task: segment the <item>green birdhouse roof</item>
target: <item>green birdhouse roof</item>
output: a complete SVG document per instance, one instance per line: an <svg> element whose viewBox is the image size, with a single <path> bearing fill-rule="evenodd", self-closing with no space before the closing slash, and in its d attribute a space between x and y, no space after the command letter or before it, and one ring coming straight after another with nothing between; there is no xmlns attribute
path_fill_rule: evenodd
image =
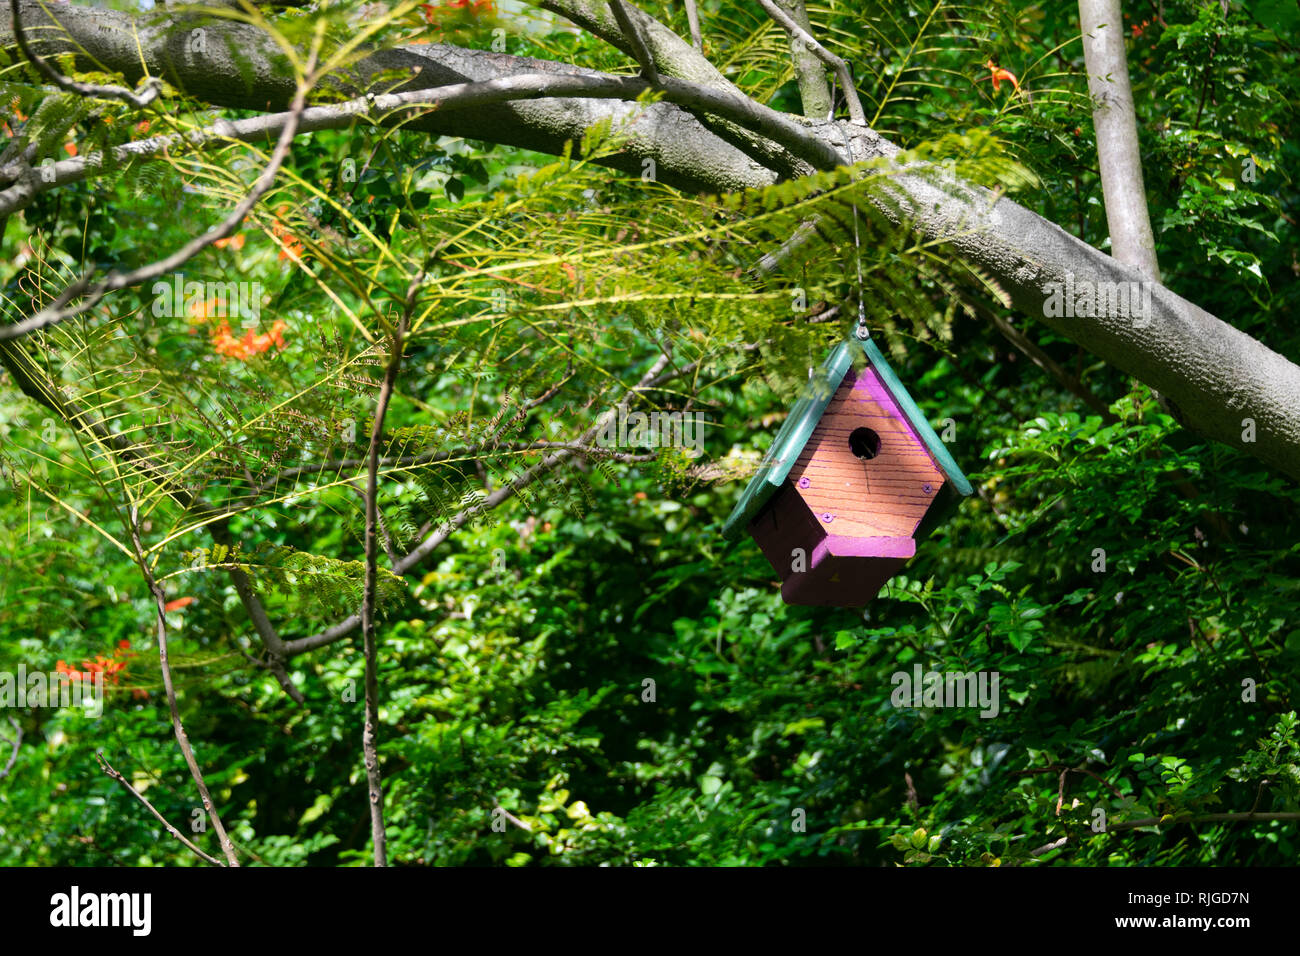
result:
<svg viewBox="0 0 1300 956"><path fill-rule="evenodd" d="M853 338L838 345L812 377L775 438L770 448L723 528L724 537L734 540L742 536L755 516L784 483L853 362L855 354L862 353L906 418L908 423L954 490L962 496L970 495L974 489L873 341Z"/></svg>

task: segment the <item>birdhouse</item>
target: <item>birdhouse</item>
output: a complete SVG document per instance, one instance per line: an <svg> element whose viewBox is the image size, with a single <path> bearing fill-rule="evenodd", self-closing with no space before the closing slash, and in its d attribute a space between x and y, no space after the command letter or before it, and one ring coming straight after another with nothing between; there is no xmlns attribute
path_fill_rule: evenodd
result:
<svg viewBox="0 0 1300 956"><path fill-rule="evenodd" d="M839 345L813 375L723 529L724 537L735 540L748 530L782 579L782 598L788 604L859 607L869 602L915 553L917 544L972 487L872 340L854 338ZM855 373L854 358L865 356L865 367Z"/></svg>

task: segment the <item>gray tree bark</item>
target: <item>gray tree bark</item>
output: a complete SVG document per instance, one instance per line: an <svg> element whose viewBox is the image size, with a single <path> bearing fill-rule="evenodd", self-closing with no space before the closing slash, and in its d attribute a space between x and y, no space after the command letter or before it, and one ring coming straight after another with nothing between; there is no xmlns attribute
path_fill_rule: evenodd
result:
<svg viewBox="0 0 1300 956"><path fill-rule="evenodd" d="M1120 261L1133 266L1152 280L1159 281L1160 276L1144 188L1134 104L1126 57L1120 0L1079 0L1083 45L1090 92L1094 104L1093 116L1105 206L1113 256Z"/></svg>
<svg viewBox="0 0 1300 956"><path fill-rule="evenodd" d="M803 114L808 117L827 118L831 115L832 99L823 64L797 36L789 36L790 49L800 95ZM801 27L811 33L811 24L804 0L775 0Z"/></svg>

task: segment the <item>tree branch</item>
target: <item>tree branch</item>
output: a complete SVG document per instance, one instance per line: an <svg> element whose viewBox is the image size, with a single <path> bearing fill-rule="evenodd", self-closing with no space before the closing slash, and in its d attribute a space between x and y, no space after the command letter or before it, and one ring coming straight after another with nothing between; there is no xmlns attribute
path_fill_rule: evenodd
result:
<svg viewBox="0 0 1300 956"><path fill-rule="evenodd" d="M158 97L163 84L155 77L147 77L144 82L144 91L138 94L123 87L76 82L66 77L50 65L30 46L21 22L21 6L18 0L10 0L12 23L16 42L23 55L49 80L62 89L86 97L104 97L117 99L139 108L146 107Z"/></svg>
<svg viewBox="0 0 1300 956"><path fill-rule="evenodd" d="M274 183L277 173L289 153L306 101L308 84L306 80L299 85L289 112L284 118L280 137L267 165L249 192L218 227L192 239L170 255L124 274L112 271L99 283L91 285L92 270L85 273L72 283L48 305L29 317L11 325L0 326L0 340L16 338L58 323L93 308L109 293L152 280L176 270L213 243L230 235L238 229L251 210ZM315 54L314 50L308 65L308 73L314 69ZM0 206L0 217L8 214Z"/></svg>
<svg viewBox="0 0 1300 956"><path fill-rule="evenodd" d="M1160 393L1177 406L1181 420L1207 436L1243 451L1295 478L1300 478L1300 368L1262 344L1162 287L1153 290L1150 314L1139 326L1129 317L1102 315L1069 318L1043 314L1052 286L1070 276L1076 284L1140 282L1144 277L1021 206L980 189L962 189L952 180L901 170L891 181L901 203L890 215L910 223L924 238L945 240L953 251L993 277L1009 292L1014 305ZM705 192L771 183L782 171L778 157L765 169L673 105L600 107L589 101L561 98L524 108L523 103L424 115L415 128L559 153L601 117L630 125L629 151L604 162L640 175L642 157L655 156L660 181ZM282 58L260 31L240 26L220 29L220 41L201 64L176 52L182 44L157 27L141 28L137 44L126 14L59 5L46 11L35 0L20 0L27 23L38 17L54 30L34 44L42 53L73 52L128 77L142 75L142 64L190 93L216 105L258 109L283 103L290 93L277 65ZM422 66L419 82L433 86L463 77L539 72L585 75L577 67L429 44L416 48L374 52L349 73L350 83L363 83L379 69ZM699 52L664 28L650 23L645 37L661 73L690 74L695 81L730 86ZM541 5L574 19L615 45L626 43L606 5L582 0L547 0ZM808 131L830 143L848 130L858 159L895 155L898 149L868 129L845 123L808 126ZM228 39L243 57L244 71L220 48ZM1254 424L1253 441L1245 440L1245 419ZM0 24L0 47L8 44Z"/></svg>
<svg viewBox="0 0 1300 956"><path fill-rule="evenodd" d="M760 4L770 17L775 21L791 36L792 40L797 40L813 55L835 71L847 102L851 123L866 127L867 121L858 96L851 71L845 61L822 46L804 25L800 24L773 0L759 0ZM805 110L809 110L809 104L805 103ZM800 88L805 89L801 79ZM827 91L826 100L831 99Z"/></svg>
<svg viewBox="0 0 1300 956"><path fill-rule="evenodd" d="M645 40L637 26L632 20L623 0L609 0L611 8L626 40L633 50L633 54L641 68L643 78L652 85L658 84L659 75Z"/></svg>
<svg viewBox="0 0 1300 956"><path fill-rule="evenodd" d="M401 367L406 332L424 273L420 272L409 286L403 311L391 337L391 354L377 400L368 455L365 507L364 561L365 567L364 589L360 614L365 664L365 718L362 738L363 754L367 779L375 867L387 866L382 783L377 744L379 717L375 610L378 582L378 491L379 451L383 425Z"/></svg>
<svg viewBox="0 0 1300 956"><path fill-rule="evenodd" d="M155 601L157 614L157 633L160 667L176 740L191 774L229 866L238 867L239 863L196 760L181 719L169 664L165 615L166 597L150 568L139 537L138 514L135 506L131 504L127 523L135 553L136 562Z"/></svg>
<svg viewBox="0 0 1300 956"><path fill-rule="evenodd" d="M1133 98L1126 57L1120 0L1078 0L1088 83L1094 106L1093 116L1103 193L1113 256L1119 261L1136 268L1152 280L1159 281L1160 275L1145 194Z"/></svg>
<svg viewBox="0 0 1300 956"><path fill-rule="evenodd" d="M695 49L702 51L702 40L701 27L696 0L685 0L685 5L691 41Z"/></svg>
<svg viewBox="0 0 1300 956"><path fill-rule="evenodd" d="M0 780L4 779L11 773L16 761L24 734L21 726L17 720L12 716L8 718L10 724L14 729L15 735L12 741L7 738L0 737L0 742L10 744L12 749L4 767L0 771Z"/></svg>
<svg viewBox="0 0 1300 956"><path fill-rule="evenodd" d="M224 866L221 862L208 854L187 838L160 813L147 798L137 791L125 777L108 763L100 749L95 756L105 774L118 782L153 814L173 836L194 853L207 862L217 866Z"/></svg>

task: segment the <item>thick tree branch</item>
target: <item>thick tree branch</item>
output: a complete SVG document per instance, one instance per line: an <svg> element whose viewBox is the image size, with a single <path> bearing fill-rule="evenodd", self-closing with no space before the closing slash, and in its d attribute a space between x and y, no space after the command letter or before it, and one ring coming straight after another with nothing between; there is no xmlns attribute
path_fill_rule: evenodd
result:
<svg viewBox="0 0 1300 956"><path fill-rule="evenodd" d="M670 76L743 98L743 92L726 78L701 52L659 21L632 5L624 4L629 17L635 25L661 76ZM635 59L636 53L608 3L597 0L540 0L538 6L561 15ZM783 177L799 175L810 170L790 161L788 154L728 119L696 111L699 121L735 147Z"/></svg>
<svg viewBox="0 0 1300 956"><path fill-rule="evenodd" d="M1133 97L1128 71L1120 0L1078 0L1089 89L1094 103L1093 116L1105 206L1113 256L1119 261L1136 268L1152 280L1159 281L1160 276L1144 187Z"/></svg>
<svg viewBox="0 0 1300 956"><path fill-rule="evenodd" d="M44 6L39 0L18 0L35 50L47 57L72 53L79 67L119 73L132 82L153 74L198 99L216 106L267 112L285 111L293 96L292 67L264 31L225 19L174 21L160 11L135 17L115 11L61 4ZM609 118L627 139L627 151L599 159L602 164L640 176L644 157L655 160L661 182L692 191L745 188L773 183L776 174L710 130L686 110L672 104L604 104L569 98L503 103L447 114L434 111L402 122L410 129L494 142L560 155L569 143L578 142L593 124ZM346 96L363 96L381 74L406 69L413 79L394 90L390 78L383 83L386 93L488 80L512 75L544 73L555 76L600 76L604 74L567 64L438 44L423 44L396 49L376 50L332 80L334 89ZM0 21L0 47L21 56L8 25ZM203 29L207 38L202 54L191 49L191 30ZM784 152L773 146L773 156Z"/></svg>
<svg viewBox="0 0 1300 956"><path fill-rule="evenodd" d="M656 86L636 78L605 76L557 76L545 74L526 74L394 94L368 95L342 104L307 108L299 118L290 112L231 122L225 121L189 135L171 134L115 147L114 158L117 162L161 156L178 147L194 149L222 141L255 141L271 136L284 137L330 129L343 129L363 119L408 125L425 112L448 113L525 99L579 98L633 100L652 90L674 104L707 110L766 137L812 165L824 168L840 159L833 148L788 117L745 98L689 82L661 77ZM36 193L81 179L105 163L101 152L56 163L37 185L24 181L0 194L0 217L28 205ZM23 169L17 161L0 168L0 177L18 178ZM193 241L209 243L222 237L217 230ZM21 323L24 329L41 327L38 316ZM0 338L15 337L23 333L0 327ZM127 279L117 279L117 288Z"/></svg>

